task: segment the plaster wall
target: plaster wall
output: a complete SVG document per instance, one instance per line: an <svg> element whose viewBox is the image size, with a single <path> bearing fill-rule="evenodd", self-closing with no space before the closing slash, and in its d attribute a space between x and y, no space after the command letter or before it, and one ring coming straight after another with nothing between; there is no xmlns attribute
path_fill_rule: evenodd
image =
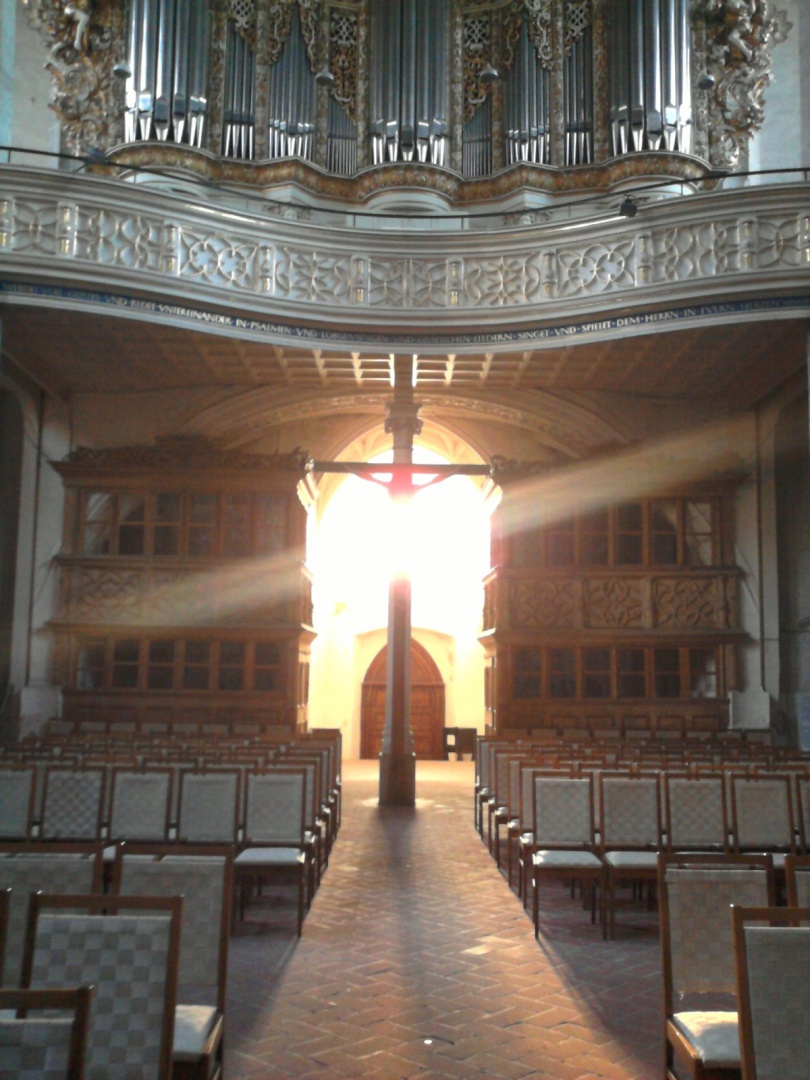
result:
<svg viewBox="0 0 810 1080"><path fill-rule="evenodd" d="M775 7L786 12L788 20L792 25L786 40L772 46L771 82L764 92L765 119L762 128L752 139L749 150L748 161L750 170L808 167L810 163L810 44L810 8L805 0L779 0ZM773 177L752 178L752 183L773 183ZM786 128L786 120L789 116L795 118L794 125Z"/></svg>
<svg viewBox="0 0 810 1080"><path fill-rule="evenodd" d="M49 462L63 457L69 447L69 426L66 412L61 403L40 392L17 390L23 414L23 441L20 480L19 522L9 668L19 716L20 735L36 729L47 719L58 714L60 709L59 687L53 687L50 676L52 640L46 624L54 616L58 599L58 577L54 561L62 546L64 495L62 481Z"/></svg>
<svg viewBox="0 0 810 1080"><path fill-rule="evenodd" d="M53 91L51 76L44 66L47 59L47 53L40 35L30 25L20 0L1 0L0 5L0 145L18 147L58 154L60 147L60 125L57 116L49 107ZM56 161L36 155L14 152L11 160L17 165L31 164L41 168L56 165ZM9 160L4 153L0 160Z"/></svg>

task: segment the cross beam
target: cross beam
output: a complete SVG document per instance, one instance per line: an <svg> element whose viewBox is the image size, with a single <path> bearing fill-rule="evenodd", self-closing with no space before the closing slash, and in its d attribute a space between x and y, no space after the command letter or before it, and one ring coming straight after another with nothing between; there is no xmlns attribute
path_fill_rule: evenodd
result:
<svg viewBox="0 0 810 1080"><path fill-rule="evenodd" d="M380 763L379 802L380 806L415 806L415 767L410 718L411 587L407 574L399 572L393 576L389 586L385 725ZM394 400L387 405L386 431L393 434L393 462L374 465L367 462L309 461L307 470L314 473L351 474L386 487L391 497L398 501L407 501L422 489L457 475L490 476L490 468L485 465L426 465L413 463L413 437L421 431L421 422L418 417L419 407L413 400L413 387L410 380L396 380L394 388ZM414 484L415 476L428 477L423 484Z"/></svg>

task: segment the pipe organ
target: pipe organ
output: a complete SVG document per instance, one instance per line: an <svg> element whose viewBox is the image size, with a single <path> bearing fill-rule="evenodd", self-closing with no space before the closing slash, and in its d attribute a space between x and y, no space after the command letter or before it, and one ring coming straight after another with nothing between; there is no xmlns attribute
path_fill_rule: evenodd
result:
<svg viewBox="0 0 810 1080"><path fill-rule="evenodd" d="M693 0L129 0L127 16L124 144L175 143L244 162L290 159L309 160L330 174L349 177L370 166L406 164L446 167L467 178L484 178L516 165L572 169L640 154L711 156L710 107L692 108L712 56L726 55L726 65L747 63L746 55L727 44L720 52ZM723 14L715 23L732 43L736 7L714 4Z"/></svg>

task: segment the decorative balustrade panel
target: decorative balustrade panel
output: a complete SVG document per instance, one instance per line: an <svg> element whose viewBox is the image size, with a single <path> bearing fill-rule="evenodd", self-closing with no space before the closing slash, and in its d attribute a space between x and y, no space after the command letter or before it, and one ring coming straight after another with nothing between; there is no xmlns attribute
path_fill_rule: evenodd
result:
<svg viewBox="0 0 810 1080"><path fill-rule="evenodd" d="M303 616L311 616L310 586L303 576L299 584L302 597L271 604L249 605L245 614L245 595L257 586L255 569L209 570L133 566L109 566L81 563L63 565L61 606L56 618L56 622L99 626L124 625L129 627L148 626L217 626L248 623L251 627L300 627Z"/></svg>
<svg viewBox="0 0 810 1080"><path fill-rule="evenodd" d="M498 630L568 631L579 632L626 630L695 632L732 631L737 627L737 574L691 574L687 576L675 574L644 577L625 575L561 577L514 576L490 584L491 593L501 589L506 590L508 600L502 605L494 594L489 597L489 609L498 610L506 617L496 626Z"/></svg>
<svg viewBox="0 0 810 1080"><path fill-rule="evenodd" d="M523 321L576 310L579 301L630 304L662 300L669 305L707 299L713 294L750 296L751 274L761 288L786 283L793 287L810 272L810 195L805 184L781 196L778 210L765 192L730 193L691 200L688 211L681 200L650 206L632 223L611 226L612 238L599 234L597 225L583 227L574 235L551 225L487 232L485 245L478 235L437 232L416 248L412 234L394 231L344 230L240 216L211 214L183 203L177 213L167 212L160 195L128 188L134 197L123 204L120 186L58 179L58 185L39 178L34 190L24 170L7 170L3 176L6 197L0 200L0 270L59 278L69 286L72 275L105 291L112 286L152 286L163 298L187 295L209 303L243 305L311 317L307 309L318 307L343 320L351 310L384 320L389 312L409 312L414 322L446 312L491 324L491 309L503 309Z"/></svg>

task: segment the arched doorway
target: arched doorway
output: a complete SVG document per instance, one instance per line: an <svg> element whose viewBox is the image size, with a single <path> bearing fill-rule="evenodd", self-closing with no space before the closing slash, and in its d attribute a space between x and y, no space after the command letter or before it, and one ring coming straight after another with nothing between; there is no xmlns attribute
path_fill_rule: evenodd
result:
<svg viewBox="0 0 810 1080"><path fill-rule="evenodd" d="M411 681L410 714L414 748L417 758L423 760L443 760L443 733L445 718L445 686L438 668L428 651L416 641L411 641ZM379 652L370 665L362 685L361 712L361 758L375 758L381 752L385 718L387 645Z"/></svg>

